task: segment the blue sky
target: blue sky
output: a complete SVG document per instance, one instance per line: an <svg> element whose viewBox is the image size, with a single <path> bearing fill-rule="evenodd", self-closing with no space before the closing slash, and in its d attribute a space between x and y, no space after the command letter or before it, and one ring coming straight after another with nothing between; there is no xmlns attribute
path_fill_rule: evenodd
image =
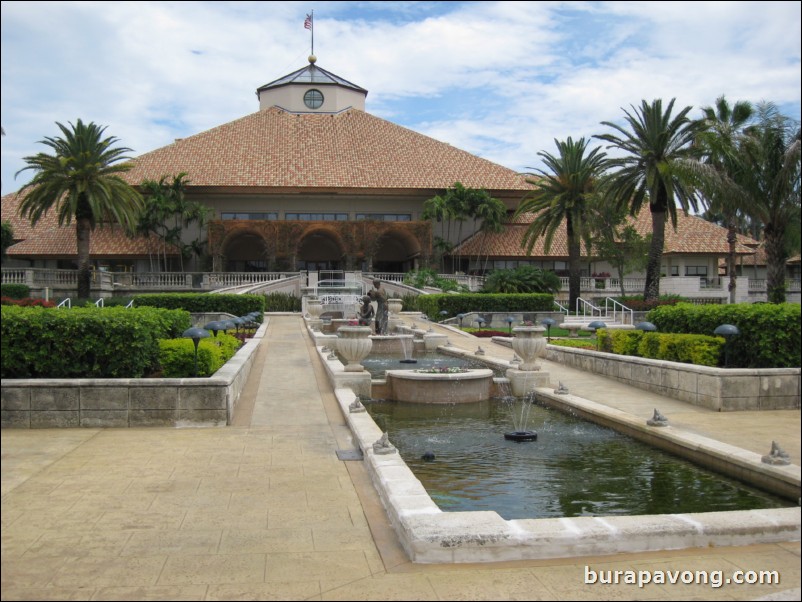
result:
<svg viewBox="0 0 802 602"><path fill-rule="evenodd" d="M316 64L368 90L366 111L519 171L539 166L538 151L555 152L554 139L589 137L607 131L600 121L621 121L624 109L645 100L676 98L677 107L694 106L693 116L723 93L730 100L773 101L788 115L799 120L802 83L800 2L42 2L2 1L2 194L15 191L31 177L27 171L14 178L27 156L47 149L37 141L59 134L55 122L95 121L137 155L257 111L256 88L306 65L311 36L303 26L304 16L314 9Z"/></svg>

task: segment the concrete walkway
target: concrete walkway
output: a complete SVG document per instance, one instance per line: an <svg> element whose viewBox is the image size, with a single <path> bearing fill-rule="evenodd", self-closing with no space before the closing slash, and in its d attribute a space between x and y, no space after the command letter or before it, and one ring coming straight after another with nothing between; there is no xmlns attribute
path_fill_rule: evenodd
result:
<svg viewBox="0 0 802 602"><path fill-rule="evenodd" d="M407 562L360 462L337 460L336 451L354 446L300 317L271 315L267 335L230 427L198 429L112 429L2 430L2 600L464 600L722 599L800 599L800 542L743 547L479 565L415 565ZM763 454L776 438L799 464L800 411L716 413L645 394L599 378L547 365L553 380L564 380L574 393L648 417L656 406L677 426L681 425ZM724 580L739 571L778 571L779 585L649 584L586 584L585 575L607 577L607 571L687 571L721 571ZM482 342L488 354L511 358L513 351ZM451 334L453 344L475 350L476 340Z"/></svg>

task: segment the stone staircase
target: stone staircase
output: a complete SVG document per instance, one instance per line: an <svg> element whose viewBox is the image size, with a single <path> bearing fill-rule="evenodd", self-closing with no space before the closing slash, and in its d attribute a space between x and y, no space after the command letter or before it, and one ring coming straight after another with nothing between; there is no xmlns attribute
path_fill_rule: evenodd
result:
<svg viewBox="0 0 802 602"><path fill-rule="evenodd" d="M566 315L558 327L569 330L571 338L577 336L577 330L595 330L588 326L594 322L603 322L606 329L619 329L628 330L635 329L632 310L616 302L607 305L603 308L597 307L586 301L580 299L579 306L586 310L585 315Z"/></svg>

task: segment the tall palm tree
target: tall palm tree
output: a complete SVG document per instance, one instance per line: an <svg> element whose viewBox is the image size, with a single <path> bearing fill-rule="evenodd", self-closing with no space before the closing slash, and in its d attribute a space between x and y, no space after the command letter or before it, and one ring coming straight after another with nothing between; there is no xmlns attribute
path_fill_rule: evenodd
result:
<svg viewBox="0 0 802 602"><path fill-rule="evenodd" d="M450 209L447 204L446 200L442 195L438 195L424 202L423 209L422 218L440 224L440 236L436 236L433 244L434 248L438 250L442 264L442 269L445 270L445 253L450 250ZM448 220L449 232L444 235L442 223Z"/></svg>
<svg viewBox="0 0 802 602"><path fill-rule="evenodd" d="M715 107L703 107L703 130L699 133L697 142L703 154L703 160L724 177L736 182L741 175L737 160L737 152L744 129L749 123L754 113L751 103L744 101L737 101L732 107L723 95L715 101ZM735 270L738 227L739 197L730 193L721 186L715 186L708 195L710 210L721 214L728 232L727 236L728 248L727 263L729 299L730 303L735 303L737 282Z"/></svg>
<svg viewBox="0 0 802 602"><path fill-rule="evenodd" d="M545 252L549 252L555 232L565 222L569 259L569 307L574 307L580 295L581 262L581 240L586 237L587 229L586 215L588 202L591 196L597 193L599 183L607 164L606 154L598 147L587 153L588 142L584 137L575 142L570 136L565 142L555 140L559 153L557 157L543 150L537 154L543 158L547 170L537 169L526 181L535 187L521 202L515 213L516 217L523 213L537 214L525 232L522 244L530 255L537 238L544 236Z"/></svg>
<svg viewBox="0 0 802 602"><path fill-rule="evenodd" d="M78 298L88 298L90 293L90 275L89 258L91 233L99 223L119 224L129 232L133 232L142 206L142 199L139 193L119 176L133 167L131 163L117 163L128 158L123 155L131 150L123 147L113 148L118 139L112 136L103 138L105 128L91 122L86 125L80 119L69 127L56 123L64 137L47 137L40 142L53 150L52 155L45 152L23 158L27 165L16 174L29 169L34 171L33 179L20 190L27 192L19 207L20 216L29 218L33 226L53 208L57 213L59 225L69 224L75 219L78 260Z"/></svg>
<svg viewBox="0 0 802 602"><path fill-rule="evenodd" d="M476 261L477 269L481 258L488 233L498 233L503 231L503 226L507 213L507 209L503 202L488 195L475 209L475 213L476 218L481 220L481 224L479 228L482 238L478 252ZM483 272L486 271L489 252L486 256Z"/></svg>
<svg viewBox="0 0 802 602"><path fill-rule="evenodd" d="M799 123L781 114L773 103L762 103L757 106L755 124L747 128L745 137L739 153L739 160L742 177L739 183L744 195L743 203L746 210L752 217L762 223L764 244L767 255L767 283L768 301L778 303L785 301L785 273L789 236L795 228L797 234L800 227L800 136Z"/></svg>
<svg viewBox="0 0 802 602"><path fill-rule="evenodd" d="M663 111L662 99L656 99L650 104L643 100L639 108L633 106L631 111L623 110L629 129L606 120L602 124L618 132L594 136L609 143L608 149L614 149L622 154L610 160L610 164L614 169L605 185L612 202L629 207L631 215L637 215L645 202L648 202L652 218L652 240L646 274L644 297L646 301L659 299L661 261L664 247L666 218L670 217L672 224L675 228L677 203L686 213L690 208L697 212L700 199L696 176L698 163L692 143L703 125L687 117L693 107L687 106L672 117L674 98Z"/></svg>

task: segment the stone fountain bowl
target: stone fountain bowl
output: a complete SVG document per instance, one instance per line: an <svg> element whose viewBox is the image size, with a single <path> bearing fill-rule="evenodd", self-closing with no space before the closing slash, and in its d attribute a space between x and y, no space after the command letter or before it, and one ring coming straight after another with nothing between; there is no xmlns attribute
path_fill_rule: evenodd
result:
<svg viewBox="0 0 802 602"><path fill-rule="evenodd" d="M388 387L388 399L416 403L441 404L471 403L490 399L494 375L493 371L489 369L467 369L461 372L449 373L420 372L413 370L388 370L386 374Z"/></svg>

